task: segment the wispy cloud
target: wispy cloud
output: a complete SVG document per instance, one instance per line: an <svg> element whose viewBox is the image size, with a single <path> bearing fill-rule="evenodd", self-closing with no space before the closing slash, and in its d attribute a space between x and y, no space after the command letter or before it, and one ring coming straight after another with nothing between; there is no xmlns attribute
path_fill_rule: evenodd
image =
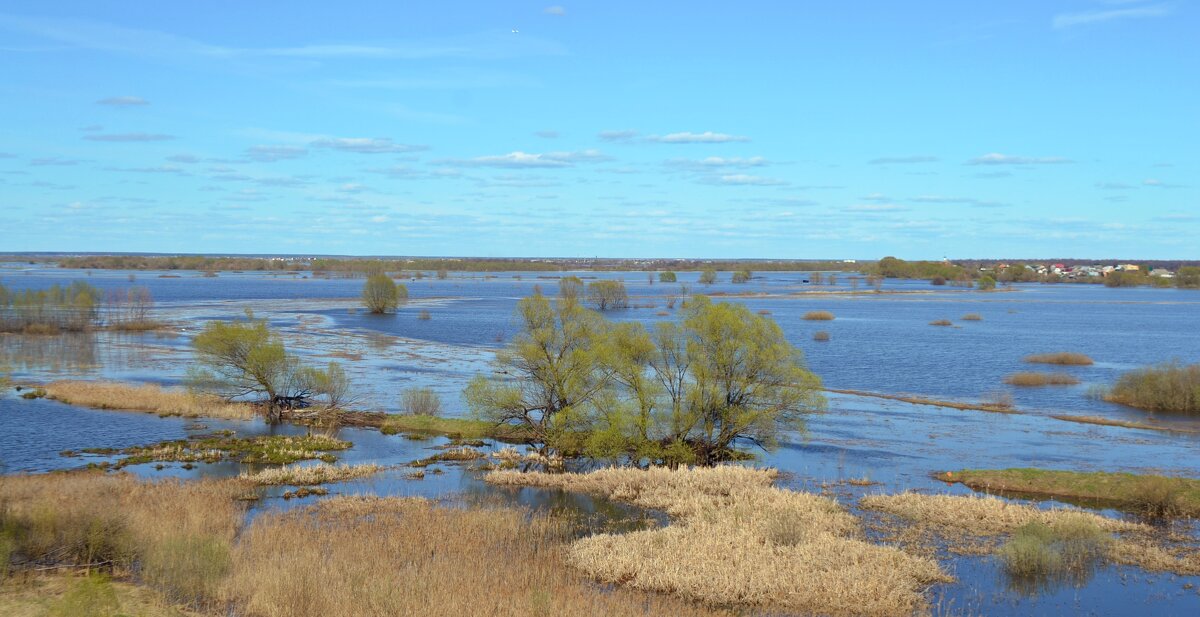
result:
<svg viewBox="0 0 1200 617"><path fill-rule="evenodd" d="M554 130L539 130L534 133L535 136L546 139L554 139L559 137L559 132Z"/></svg>
<svg viewBox="0 0 1200 617"><path fill-rule="evenodd" d="M389 138L323 138L313 141L310 145L314 147L365 154L406 153L427 150L428 146L397 143Z"/></svg>
<svg viewBox="0 0 1200 617"><path fill-rule="evenodd" d="M977 207L1004 207L1006 204L1000 202L968 197L952 196L930 195L920 195L910 200L917 203L942 204L959 204Z"/></svg>
<svg viewBox="0 0 1200 617"><path fill-rule="evenodd" d="M1160 17L1170 14L1170 7L1164 4L1153 4L1144 6L1061 14L1055 16L1052 23L1054 28L1060 29L1119 20Z"/></svg>
<svg viewBox="0 0 1200 617"><path fill-rule="evenodd" d="M130 133L122 133L100 134L87 135L82 138L90 141L109 142L146 142L163 141L175 139L175 137L170 135L138 132L132 132Z"/></svg>
<svg viewBox="0 0 1200 617"><path fill-rule="evenodd" d="M594 149L571 152L529 153L516 151L501 155L482 156L468 159L445 159L435 162L439 164L463 167L535 168L553 168L570 167L577 163L591 163L608 161L613 159Z"/></svg>
<svg viewBox="0 0 1200 617"><path fill-rule="evenodd" d="M556 16L564 16L568 13L565 8L559 5L555 5L546 7L543 12L546 14Z"/></svg>
<svg viewBox="0 0 1200 617"><path fill-rule="evenodd" d="M1059 157L1037 157L1015 156L996 153L991 153L973 158L966 162L970 165L1029 165L1060 164L1073 163L1070 159Z"/></svg>
<svg viewBox="0 0 1200 617"><path fill-rule="evenodd" d="M713 170L725 168L737 168L741 169L765 166L769 164L766 158L760 156L744 158L740 157L719 157L714 156L701 159L669 159L664 163L670 167L693 170Z"/></svg>
<svg viewBox="0 0 1200 617"><path fill-rule="evenodd" d="M624 129L622 130L605 130L598 133L598 138L604 141L615 142L628 142L633 140L639 135L638 131L630 129Z"/></svg>
<svg viewBox="0 0 1200 617"><path fill-rule="evenodd" d="M274 162L282 160L295 159L306 156L308 152L306 148L298 146L282 145L256 145L247 149L246 154L250 159L261 162Z"/></svg>
<svg viewBox="0 0 1200 617"><path fill-rule="evenodd" d="M101 99L95 102L98 104L109 106L123 107L142 106L149 105L149 101L143 98L135 96L117 96Z"/></svg>
<svg viewBox="0 0 1200 617"><path fill-rule="evenodd" d="M30 159L29 165L34 166L71 166L79 164L84 161L77 159L72 159L55 156Z"/></svg>
<svg viewBox="0 0 1200 617"><path fill-rule="evenodd" d="M747 137L709 131L700 133L688 132L679 132L662 135L653 135L646 137L646 141L671 144L686 144L703 143L707 144L737 142L747 142L751 140Z"/></svg>
<svg viewBox="0 0 1200 617"><path fill-rule="evenodd" d="M910 155L908 156L899 156L883 157L872 159L868 163L874 165L901 164L910 164L921 163L936 162L940 159L934 156L926 155Z"/></svg>
<svg viewBox="0 0 1200 617"><path fill-rule="evenodd" d="M706 178L701 181L710 184L746 186L780 186L788 184L786 181L778 179L746 174L726 174Z"/></svg>
<svg viewBox="0 0 1200 617"><path fill-rule="evenodd" d="M846 207L844 210L848 212L895 212L908 210L901 206L893 204L859 204Z"/></svg>

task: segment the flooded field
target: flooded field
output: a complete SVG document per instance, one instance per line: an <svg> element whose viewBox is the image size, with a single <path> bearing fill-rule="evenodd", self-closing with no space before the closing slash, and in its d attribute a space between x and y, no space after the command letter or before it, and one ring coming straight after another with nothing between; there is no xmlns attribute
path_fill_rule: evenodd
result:
<svg viewBox="0 0 1200 617"><path fill-rule="evenodd" d="M1165 361L1200 362L1200 291L1108 288L1090 285L1022 285L992 294L930 285L923 281L887 281L879 294L841 274L835 285L815 284L807 273L763 273L747 284L698 285L695 272L679 275L692 291L743 304L776 320L827 388L975 403L1011 397L1015 413L996 413L830 392L828 412L809 417L805 432L788 434L777 451L759 453L757 462L784 471L783 487L826 492L853 509L862 495L906 491L969 493L969 489L935 480L934 474L966 468L1040 467L1081 471L1123 471L1200 478L1200 421L1151 414L1088 397L1089 388L1111 384L1123 371ZM38 383L66 377L180 384L191 362L190 341L206 320L238 318L248 309L280 330L289 348L309 360L343 362L364 409L397 412L401 390L412 385L429 386L441 395L448 416L464 416L463 388L473 375L490 372L493 354L515 334L514 307L538 285L549 294L557 289L557 275L524 273L462 274L406 281L410 301L395 315L368 315L360 307L361 279L323 279L297 274L158 272L78 271L7 264L0 271L0 282L14 290L82 280L104 290L146 285L156 300L155 317L171 324L166 332L123 334L105 331L57 336L0 335L0 367L9 367L15 383ZM1200 611L1200 577L1148 573L1130 566L1105 566L1086 579L1035 590L1010 583L994 557L941 553L938 558L959 582L934 586L930 596L938 614L1130 614L1193 615ZM35 472L78 467L105 457L64 457L59 452L87 448L124 448L226 429L243 435L306 432L302 426L270 427L258 421L191 420L85 409L46 400L23 400L11 391L0 398L0 473ZM418 495L454 503L494 500L578 513L592 528L629 527L658 516L601 499L548 490L499 488L485 484L469 465L435 465L416 480L404 466L447 443L444 437L416 440L365 429L342 429L338 436L355 444L338 461L390 466L376 477L331 485L332 494ZM585 273L578 276L623 279L635 308L607 312L609 319L648 322L677 318L666 297L680 294L679 284L651 283L642 272ZM146 477L236 475L247 466L225 462L184 468L180 464L130 466L129 470ZM1005 376L1027 370L1055 370L1075 376L1076 385L1028 388L1005 385ZM1088 366L1039 367L1022 361L1030 353L1082 352L1096 361ZM1149 424L1174 430L1145 430L1063 421L1054 415L1083 416ZM274 488L254 511L291 505ZM834 320L805 321L808 311L831 311ZM1181 522L1175 531L1196 536L1195 528ZM951 328L929 325L939 319L951 320ZM828 332L829 341L814 341L817 331Z"/></svg>

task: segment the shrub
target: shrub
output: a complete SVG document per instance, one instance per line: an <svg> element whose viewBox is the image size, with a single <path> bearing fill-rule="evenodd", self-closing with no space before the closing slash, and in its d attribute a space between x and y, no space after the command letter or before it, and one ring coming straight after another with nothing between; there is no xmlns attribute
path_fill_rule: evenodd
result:
<svg viewBox="0 0 1200 617"><path fill-rule="evenodd" d="M829 321L835 319L835 315L831 312L821 310L823 311L809 311L803 315L803 320Z"/></svg>
<svg viewBox="0 0 1200 617"><path fill-rule="evenodd" d="M1005 383L1016 386L1031 387L1054 385L1074 385L1079 383L1079 379L1070 374L1062 373L1052 373L1023 372L1014 374L1005 377Z"/></svg>
<svg viewBox="0 0 1200 617"><path fill-rule="evenodd" d="M369 276L364 286L362 294L363 303L371 313L380 314L396 310L401 304L407 300L407 288L402 284L397 284L388 275L381 273L377 273Z"/></svg>
<svg viewBox="0 0 1200 617"><path fill-rule="evenodd" d="M1079 579L1087 576L1102 559L1108 546L1112 542L1112 537L1085 516L1064 516L1050 525L1039 522L1027 523L1016 530L1011 539L999 550L999 555L1010 576L1027 579L1053 579L1072 578Z"/></svg>
<svg viewBox="0 0 1200 617"><path fill-rule="evenodd" d="M1149 476L1138 483L1130 497L1130 502L1139 513L1151 518L1164 518L1176 516L1183 512L1186 507L1183 502L1186 485L1177 479L1158 476Z"/></svg>
<svg viewBox="0 0 1200 617"><path fill-rule="evenodd" d="M439 416L442 410L440 398L433 389L425 387L411 387L402 392L402 408L408 415L431 416Z"/></svg>
<svg viewBox="0 0 1200 617"><path fill-rule="evenodd" d="M423 310L419 312L417 318L420 320L431 320L431 315L428 310Z"/></svg>
<svg viewBox="0 0 1200 617"><path fill-rule="evenodd" d="M813 334L813 340L819 342L828 342L830 339L830 334L825 331L819 331Z"/></svg>
<svg viewBox="0 0 1200 617"><path fill-rule="evenodd" d="M629 308L629 299L624 284L617 280L599 280L588 284L587 289L588 299L601 311L613 309Z"/></svg>
<svg viewBox="0 0 1200 617"><path fill-rule="evenodd" d="M981 315L976 313L970 313L965 315L961 319L964 321L982 321L983 319Z"/></svg>
<svg viewBox="0 0 1200 617"><path fill-rule="evenodd" d="M699 283L706 285L714 284L717 280L717 273L715 269L707 268L702 271L699 278Z"/></svg>
<svg viewBox="0 0 1200 617"><path fill-rule="evenodd" d="M942 286L946 285L946 278L939 276L937 276L930 280L931 285L938 286Z"/></svg>
<svg viewBox="0 0 1200 617"><path fill-rule="evenodd" d="M1183 366L1176 362L1171 362L1156 366L1143 368L1123 374L1104 397L1108 401L1148 410L1173 413L1195 414L1200 413L1200 364Z"/></svg>
<svg viewBox="0 0 1200 617"><path fill-rule="evenodd" d="M996 282L994 278L990 276L986 275L979 279L978 284L978 289L982 291L988 291L996 289Z"/></svg>
<svg viewBox="0 0 1200 617"><path fill-rule="evenodd" d="M677 276L675 272L671 271L667 271L659 273L659 281L665 283L673 283L677 281Z"/></svg>
<svg viewBox="0 0 1200 617"><path fill-rule="evenodd" d="M752 277L752 272L746 269L735 271L730 282L737 284L743 284L749 282Z"/></svg>
<svg viewBox="0 0 1200 617"><path fill-rule="evenodd" d="M1036 354L1024 357L1024 361L1028 363L1050 364L1061 365L1077 365L1082 366L1095 364L1090 357L1081 353L1069 352L1057 352L1053 353Z"/></svg>

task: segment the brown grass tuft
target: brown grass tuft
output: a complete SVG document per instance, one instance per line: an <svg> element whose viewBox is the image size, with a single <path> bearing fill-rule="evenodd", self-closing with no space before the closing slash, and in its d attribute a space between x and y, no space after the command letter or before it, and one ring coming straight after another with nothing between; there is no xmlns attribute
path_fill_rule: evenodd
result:
<svg viewBox="0 0 1200 617"><path fill-rule="evenodd" d="M1070 374L1059 373L1021 372L1007 376L1004 381L1010 385L1025 387L1036 387L1054 385L1075 385L1079 383L1079 379Z"/></svg>
<svg viewBox="0 0 1200 617"><path fill-rule="evenodd" d="M244 534L233 556L234 566L225 586L226 596L244 617L356 617L360 615L419 615L432 617L470 615L558 615L569 617L656 615L705 616L723 614L666 597L659 597L622 589L604 590L589 584L564 563L567 526L556 519L507 508L442 509L429 500L409 498L337 497L297 511L260 515Z"/></svg>
<svg viewBox="0 0 1200 617"><path fill-rule="evenodd" d="M586 474L555 474L496 471L485 478L493 484L546 487L598 494L644 507L665 510L674 521L664 528L617 535L602 534L576 541L569 551L569 561L598 580L640 589L662 591L715 605L748 605L823 614L907 615L925 606L921 590L930 583L950 581L934 561L865 541L857 519L831 499L772 487L775 470L725 467L671 470L606 469Z"/></svg>
<svg viewBox="0 0 1200 617"><path fill-rule="evenodd" d="M819 342L828 342L831 338L829 333L826 331L819 331L813 334L813 340Z"/></svg>
<svg viewBox="0 0 1200 617"><path fill-rule="evenodd" d="M983 317L977 313L971 313L964 315L961 319L964 321L982 321Z"/></svg>
<svg viewBox="0 0 1200 617"><path fill-rule="evenodd" d="M217 397L197 395L184 391L170 390L151 384L131 384L114 382L67 381L56 381L45 386L47 397L69 404L108 410L137 411L152 413L162 416L203 417L244 420L253 418L255 414L253 407L245 403L229 403Z"/></svg>
<svg viewBox="0 0 1200 617"><path fill-rule="evenodd" d="M321 463L313 465L293 465L268 469L252 474L243 473L238 478L257 485L275 485L308 486L368 477L386 469L382 466L374 464L346 465L333 465Z"/></svg>
<svg viewBox="0 0 1200 617"><path fill-rule="evenodd" d="M826 311L809 311L803 315L803 320L827 321L834 320L835 316L832 312Z"/></svg>
<svg viewBox="0 0 1200 617"><path fill-rule="evenodd" d="M951 326L954 324L950 320L943 319L939 320L936 320L929 323L929 325L934 326Z"/></svg>
<svg viewBox="0 0 1200 617"><path fill-rule="evenodd" d="M1024 362L1030 363L1064 365L1075 365L1084 366L1094 364L1094 361L1089 357L1081 353L1069 352L1058 352L1054 353L1036 354L1024 357Z"/></svg>

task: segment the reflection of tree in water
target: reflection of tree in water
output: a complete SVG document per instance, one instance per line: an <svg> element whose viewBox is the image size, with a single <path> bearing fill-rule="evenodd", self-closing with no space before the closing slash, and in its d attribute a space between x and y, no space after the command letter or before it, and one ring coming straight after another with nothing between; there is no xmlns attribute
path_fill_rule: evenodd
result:
<svg viewBox="0 0 1200 617"><path fill-rule="evenodd" d="M667 523L667 517L661 513L615 502L602 497L556 489L499 487L482 483L472 483L464 489L464 500L468 505L481 506L511 506L524 507L535 513L551 515L565 522L570 536L579 537L600 533L620 533L656 527Z"/></svg>
<svg viewBox="0 0 1200 617"><path fill-rule="evenodd" d="M50 374L69 373L73 374L98 370L101 366L97 353L97 344L95 335L91 333L68 333L55 335L0 334L0 365L5 365L17 370L31 372L44 372Z"/></svg>

